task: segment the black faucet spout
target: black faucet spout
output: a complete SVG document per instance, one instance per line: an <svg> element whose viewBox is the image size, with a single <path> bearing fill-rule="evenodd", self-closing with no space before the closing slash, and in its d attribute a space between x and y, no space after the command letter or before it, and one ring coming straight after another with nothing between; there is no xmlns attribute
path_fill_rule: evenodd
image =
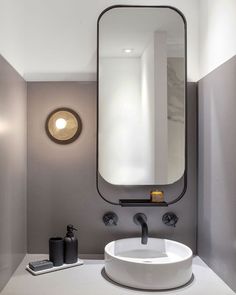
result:
<svg viewBox="0 0 236 295"><path fill-rule="evenodd" d="M147 223L143 223L142 228L142 234L141 243L143 244L147 244L148 240L148 228Z"/></svg>
<svg viewBox="0 0 236 295"><path fill-rule="evenodd" d="M135 224L140 225L141 225L142 230L141 243L143 244L147 244L148 240L148 231L147 218L145 214L141 213L138 213L134 216L134 220Z"/></svg>

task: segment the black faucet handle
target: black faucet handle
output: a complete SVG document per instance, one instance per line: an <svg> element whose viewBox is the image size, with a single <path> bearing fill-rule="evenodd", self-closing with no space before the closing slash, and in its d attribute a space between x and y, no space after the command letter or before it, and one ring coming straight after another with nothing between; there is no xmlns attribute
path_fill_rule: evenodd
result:
<svg viewBox="0 0 236 295"><path fill-rule="evenodd" d="M164 214L162 218L163 223L168 226L176 227L176 223L178 222L178 218L175 213L171 212L168 212Z"/></svg>
<svg viewBox="0 0 236 295"><path fill-rule="evenodd" d="M116 226L118 222L118 217L116 213L112 212L108 212L104 214L103 217L103 221L106 227L107 226Z"/></svg>

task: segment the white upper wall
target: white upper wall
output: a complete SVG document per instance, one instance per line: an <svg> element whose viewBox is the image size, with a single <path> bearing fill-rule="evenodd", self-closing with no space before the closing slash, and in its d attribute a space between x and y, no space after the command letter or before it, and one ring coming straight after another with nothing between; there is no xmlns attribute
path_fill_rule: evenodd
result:
<svg viewBox="0 0 236 295"><path fill-rule="evenodd" d="M200 40L199 44L200 62L200 79L226 61L236 54L236 0L200 0Z"/></svg>
<svg viewBox="0 0 236 295"><path fill-rule="evenodd" d="M22 1L6 0L0 0L0 53L23 77L24 71L23 48L23 42L24 42L22 33L23 27L23 8Z"/></svg>
<svg viewBox="0 0 236 295"><path fill-rule="evenodd" d="M98 16L104 9L112 5L118 4L143 5L169 5L178 8L185 16L187 20L188 30L188 77L189 81L197 81L199 76L198 69L199 61L198 52L199 44L198 46L199 24L198 20L199 6L199 0L127 0L122 2L115 0L43 0L0 0L0 52L26 80L95 80L96 76L96 39L97 30L96 25Z"/></svg>

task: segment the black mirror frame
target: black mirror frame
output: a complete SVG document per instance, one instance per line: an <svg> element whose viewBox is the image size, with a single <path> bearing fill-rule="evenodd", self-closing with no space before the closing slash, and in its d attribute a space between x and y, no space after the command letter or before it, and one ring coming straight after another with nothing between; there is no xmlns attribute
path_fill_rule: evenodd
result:
<svg viewBox="0 0 236 295"><path fill-rule="evenodd" d="M96 145L96 186L98 193L103 200L108 203L114 205L118 205L124 207L166 207L176 203L183 198L187 190L187 182L188 156L187 141L188 137L187 134L188 130L187 117L187 24L186 19L182 12L176 8L171 6L135 5L114 5L109 7L102 11L98 18L97 23L97 122ZM183 182L184 180L183 188L182 192L176 197L174 197L172 201L166 202L160 202L158 203L152 202L148 199L119 199L118 203L110 201L105 197L102 194L99 190L98 180L99 176L98 165L99 139L98 141L99 121L99 23L103 15L108 11L115 8L166 8L171 9L178 13L181 17L183 21L184 25L184 38L185 42L184 46L185 52L185 168L183 176Z"/></svg>

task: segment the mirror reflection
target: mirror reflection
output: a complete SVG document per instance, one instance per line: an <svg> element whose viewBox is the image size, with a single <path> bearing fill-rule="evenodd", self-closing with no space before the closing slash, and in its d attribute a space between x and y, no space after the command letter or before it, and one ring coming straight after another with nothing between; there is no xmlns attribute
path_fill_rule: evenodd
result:
<svg viewBox="0 0 236 295"><path fill-rule="evenodd" d="M185 168L185 28L183 20L180 14L171 8L146 7L117 7L107 11L99 21L99 94L98 167L99 173L107 182L117 185L160 185L174 183L182 177Z"/></svg>

